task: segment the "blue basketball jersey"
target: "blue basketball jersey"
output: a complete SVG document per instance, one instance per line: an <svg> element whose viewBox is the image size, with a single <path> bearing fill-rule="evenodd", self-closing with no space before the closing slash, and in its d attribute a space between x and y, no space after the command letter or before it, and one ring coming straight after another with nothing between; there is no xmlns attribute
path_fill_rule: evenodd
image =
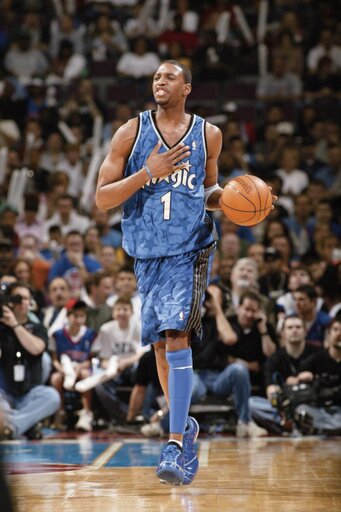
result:
<svg viewBox="0 0 341 512"><path fill-rule="evenodd" d="M206 161L207 155L205 133L205 121L201 117L193 115L188 129L180 141L189 146L191 153L189 157L182 162L182 169L168 176L153 179L126 201L123 208L122 230L123 234L123 247L130 256L144 259L176 255L202 248L213 242L213 222L205 210L204 201L204 185ZM125 171L125 177L130 176L141 169L159 140L163 141L159 151L164 152L170 149L158 129L152 111L144 111L139 116L138 129L136 137Z"/></svg>

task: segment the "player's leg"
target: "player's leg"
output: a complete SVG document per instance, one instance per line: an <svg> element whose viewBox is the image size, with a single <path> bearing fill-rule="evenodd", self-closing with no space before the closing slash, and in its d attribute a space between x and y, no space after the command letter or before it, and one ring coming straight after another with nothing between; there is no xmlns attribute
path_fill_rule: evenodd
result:
<svg viewBox="0 0 341 512"><path fill-rule="evenodd" d="M172 484L178 485L183 483L185 479L185 460L182 452L183 442L183 438L186 426L191 397L192 387L192 355L188 340L188 333L171 330L166 331L166 351L161 343L156 350L156 360L159 361L158 366L161 377L161 381L165 382L168 374L168 380L165 386L165 396L168 396L168 400L170 415L170 431L168 444L161 454L160 463L157 469L157 474L161 481Z"/></svg>

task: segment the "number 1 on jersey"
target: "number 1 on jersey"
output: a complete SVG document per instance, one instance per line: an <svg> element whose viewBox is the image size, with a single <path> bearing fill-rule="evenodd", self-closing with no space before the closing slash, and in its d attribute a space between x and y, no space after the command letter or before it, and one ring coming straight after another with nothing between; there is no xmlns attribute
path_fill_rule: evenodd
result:
<svg viewBox="0 0 341 512"><path fill-rule="evenodd" d="M164 220L170 220L171 199L171 191L169 191L160 198L161 203L163 203L163 216Z"/></svg>

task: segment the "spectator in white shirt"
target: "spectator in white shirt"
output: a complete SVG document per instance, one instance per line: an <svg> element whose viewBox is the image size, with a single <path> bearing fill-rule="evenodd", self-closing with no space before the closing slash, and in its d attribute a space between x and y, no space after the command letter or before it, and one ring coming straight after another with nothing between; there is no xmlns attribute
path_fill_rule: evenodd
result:
<svg viewBox="0 0 341 512"><path fill-rule="evenodd" d="M132 44L132 50L125 53L120 57L116 68L117 72L123 76L137 79L146 78L152 76L160 65L160 60L158 56L155 52L148 51L147 42L143 37L138 37Z"/></svg>
<svg viewBox="0 0 341 512"><path fill-rule="evenodd" d="M71 195L63 194L56 199L56 211L45 224L45 230L44 241L48 242L48 233L50 226L59 225L63 235L75 230L83 234L89 226L90 222L88 218L77 213L74 207L74 199Z"/></svg>
<svg viewBox="0 0 341 512"><path fill-rule="evenodd" d="M318 44L309 51L307 57L307 65L309 72L313 73L317 71L318 63L322 56L328 56L331 58L333 66L333 71L340 71L341 67L341 46L333 44L333 32L328 28L324 28L321 32Z"/></svg>
<svg viewBox="0 0 341 512"><path fill-rule="evenodd" d="M298 168L300 157L298 149L294 147L286 147L283 149L280 163L281 167L275 171L280 176L283 181L282 189L282 193L286 195L296 195L301 193L309 184L309 180L306 173Z"/></svg>

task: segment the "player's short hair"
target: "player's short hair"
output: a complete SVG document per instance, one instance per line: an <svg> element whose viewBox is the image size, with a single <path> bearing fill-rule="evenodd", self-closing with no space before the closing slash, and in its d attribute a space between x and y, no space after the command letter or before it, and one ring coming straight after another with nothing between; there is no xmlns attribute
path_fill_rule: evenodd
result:
<svg viewBox="0 0 341 512"><path fill-rule="evenodd" d="M186 83L192 83L192 75L191 71L187 66L180 62L179 61L170 59L170 60L163 61L166 63L169 63L178 67L181 68L185 84Z"/></svg>

